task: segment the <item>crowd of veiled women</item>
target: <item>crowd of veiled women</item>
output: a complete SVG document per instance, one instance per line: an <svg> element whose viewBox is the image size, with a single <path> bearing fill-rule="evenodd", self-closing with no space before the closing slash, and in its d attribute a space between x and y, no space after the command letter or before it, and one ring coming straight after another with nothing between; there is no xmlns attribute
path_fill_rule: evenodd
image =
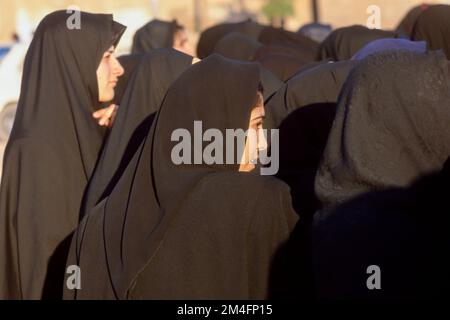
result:
<svg viewBox="0 0 450 320"><path fill-rule="evenodd" d="M328 31L328 26L312 24L295 33L249 21L221 24L202 32L196 58L176 50L183 47L182 28L174 22L152 21L136 33L132 55L119 57L115 68L117 85L110 113L111 99L101 99L99 65L108 49L116 46L125 28L107 15L82 14L83 29L74 31L65 29L66 12L53 12L41 22L27 55L18 112L6 150L0 196L0 299L303 299L378 299L439 298L447 296L450 240L448 235L450 178L450 92L450 5L422 5L411 10L396 30L374 30L358 25ZM219 163L175 164L172 160L173 132L182 127L194 136L194 121L202 121L203 129L215 129L225 135L226 129L251 129L254 111L262 108L257 129L279 129L279 144L268 148L279 156L279 170L275 176L260 175L261 164L249 161L238 164ZM91 114L105 108L114 118L105 120L111 126L100 126ZM69 266L79 266L78 284L71 288ZM369 285L373 265L378 271L375 288Z"/></svg>

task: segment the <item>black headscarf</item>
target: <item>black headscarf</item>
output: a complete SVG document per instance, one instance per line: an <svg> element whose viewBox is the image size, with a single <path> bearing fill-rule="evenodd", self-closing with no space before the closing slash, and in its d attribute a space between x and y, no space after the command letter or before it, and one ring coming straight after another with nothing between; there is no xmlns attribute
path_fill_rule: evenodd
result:
<svg viewBox="0 0 450 320"><path fill-rule="evenodd" d="M249 19L245 21L237 23L225 23L213 26L203 31L200 37L197 48L197 56L202 59L212 54L217 43L219 41L225 36L230 33L235 32L242 33L247 35L255 39L257 39L260 33L264 27L258 23L254 22Z"/></svg>
<svg viewBox="0 0 450 320"><path fill-rule="evenodd" d="M177 24L177 21L168 22L155 19L151 21L136 31L133 39L132 52L134 54L143 54L151 52L153 50L163 48L172 48L174 41L174 36Z"/></svg>
<svg viewBox="0 0 450 320"><path fill-rule="evenodd" d="M408 52L391 52L367 57L351 72L340 96L336 117L331 130L320 168L317 174L315 184L317 195L325 206L334 205L364 192L392 187L405 186L420 176L440 169L450 153L450 126L450 111L449 107L450 99L448 62L442 52L423 54Z"/></svg>
<svg viewBox="0 0 450 320"><path fill-rule="evenodd" d="M105 51L118 42L125 28L113 20L111 15L80 13L81 29L68 29L67 22L69 15L64 10L47 15L37 28L25 60L20 100L12 132L5 153L0 199L0 298L17 298L36 299L61 293L64 270L59 269L65 262L63 241L77 226L80 201L87 182L93 170L102 144L103 133L91 115L100 106L96 71Z"/></svg>
<svg viewBox="0 0 450 320"><path fill-rule="evenodd" d="M309 23L304 25L296 32L302 34L317 42L317 43L321 43L332 31L332 26L328 24L314 23Z"/></svg>
<svg viewBox="0 0 450 320"><path fill-rule="evenodd" d="M297 110L307 106L322 103L336 103L343 85L350 71L357 62L343 61L342 62L326 63L312 67L298 74L286 82L282 88L267 102L265 110L266 112L265 127L272 128L279 128L282 123L290 115ZM317 87L317 83L322 84Z"/></svg>
<svg viewBox="0 0 450 320"><path fill-rule="evenodd" d="M396 29L396 32L405 37L409 39L410 38L412 37L413 29L416 22L418 18L422 13L422 12L426 10L431 6L426 4L422 4L412 8L405 16L401 21Z"/></svg>
<svg viewBox="0 0 450 320"><path fill-rule="evenodd" d="M262 46L256 53L253 60L259 62L265 68L269 70L281 80L284 82L288 80L296 74L303 68L313 61L308 57L303 56L296 51L292 49L284 47L268 46Z"/></svg>
<svg viewBox="0 0 450 320"><path fill-rule="evenodd" d="M316 52L318 48L319 44L313 40L301 34L288 31L281 28L265 27L261 32L258 39L261 43L267 46L277 46L286 47L300 51L304 55L308 53L311 55L311 60L313 60Z"/></svg>
<svg viewBox="0 0 450 320"><path fill-rule="evenodd" d="M234 32L227 35L218 41L214 49L214 53L220 54L227 58L238 60L246 61L250 61L254 56L256 52L262 45L254 38L248 35L238 32Z"/></svg>
<svg viewBox="0 0 450 320"><path fill-rule="evenodd" d="M83 208L83 212L87 211L104 198L120 177L126 166L147 135L155 115L158 110L169 87L192 63L192 57L172 49L158 49L150 53L142 56L136 71L130 79L113 127L109 135L86 193Z"/></svg>
<svg viewBox="0 0 450 320"><path fill-rule="evenodd" d="M202 120L203 130L214 127L224 133L226 128L247 128L251 109L254 104L261 77L259 65L252 63L240 63L214 55L188 69L170 88L146 141L112 192L86 216L80 228L85 234L72 252L78 251L78 262L86 275L83 289L78 292L78 298L158 298L198 299L207 298L263 298L267 295L268 277L271 259L279 244L286 240L297 219L290 206L290 197L286 186L274 179L253 174L237 172L239 165L201 164L196 165L182 164L177 166L172 162L171 152L176 143L170 140L175 129L185 128L193 135L193 121ZM66 297L74 297L70 291Z"/></svg>
<svg viewBox="0 0 450 320"><path fill-rule="evenodd" d="M272 72L282 81L286 81L295 75L304 67L315 60L315 56L318 45L312 40L300 34L296 34L282 29L270 27L264 28L259 37L259 41L264 44L255 54L253 60L261 63L264 67Z"/></svg>
<svg viewBox="0 0 450 320"><path fill-rule="evenodd" d="M437 50L442 49L449 60L450 58L450 5L433 5L422 13L417 20L414 27L412 35L412 40L417 41L426 41L430 50Z"/></svg>
<svg viewBox="0 0 450 320"><path fill-rule="evenodd" d="M314 178L322 156L335 115L337 101L343 85L349 73L357 62L353 61L341 61L343 62L330 63L310 69L290 79L269 101L266 106L266 116L265 127L272 128L280 128L280 145L279 149L280 161L280 168L277 176L290 186L295 210L304 218L310 219L319 206L314 191Z"/></svg>
<svg viewBox="0 0 450 320"><path fill-rule="evenodd" d="M325 60L329 59L335 61L348 60L352 58L355 53L367 44L375 40L385 38L397 38L397 36L394 32L375 29L369 29L363 26L357 25L341 28L335 30L323 41L318 50L318 60Z"/></svg>

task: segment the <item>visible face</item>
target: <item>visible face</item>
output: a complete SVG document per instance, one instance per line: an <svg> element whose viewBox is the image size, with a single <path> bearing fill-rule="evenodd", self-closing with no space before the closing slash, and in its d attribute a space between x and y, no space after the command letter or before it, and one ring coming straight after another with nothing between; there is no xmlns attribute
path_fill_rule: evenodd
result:
<svg viewBox="0 0 450 320"><path fill-rule="evenodd" d="M104 53L101 61L99 66L97 70L97 77L99 96L99 102L107 102L111 101L114 97L115 93L115 88L117 84L118 78L123 75L124 69L116 58L114 54L115 49L113 45L109 50Z"/></svg>
<svg viewBox="0 0 450 320"><path fill-rule="evenodd" d="M174 42L173 47L176 51L177 50L186 54L190 54L188 46L189 42L189 40L187 32L185 29L179 29L174 35Z"/></svg>
<svg viewBox="0 0 450 320"><path fill-rule="evenodd" d="M249 143L249 139L247 139L239 171L244 172L249 172L253 170L256 166L257 161L259 157L259 151L265 150L268 147L266 138L262 131L263 127L263 122L265 118L264 98L261 92L257 92L257 103L253 108L251 113L249 125L249 131L253 129L256 134L256 148L251 147L252 143Z"/></svg>

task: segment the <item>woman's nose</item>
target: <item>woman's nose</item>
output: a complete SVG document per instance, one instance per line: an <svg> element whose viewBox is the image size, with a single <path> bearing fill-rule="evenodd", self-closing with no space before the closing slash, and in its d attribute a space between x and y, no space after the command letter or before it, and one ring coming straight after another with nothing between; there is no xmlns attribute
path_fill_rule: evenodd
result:
<svg viewBox="0 0 450 320"><path fill-rule="evenodd" d="M263 129L259 129L258 132L258 147L257 145L258 150L265 150L269 147L268 146L266 135Z"/></svg>
<svg viewBox="0 0 450 320"><path fill-rule="evenodd" d="M124 69L123 67L117 59L117 58L114 57L114 62L115 66L114 69L114 73L119 77L123 75L124 73Z"/></svg>

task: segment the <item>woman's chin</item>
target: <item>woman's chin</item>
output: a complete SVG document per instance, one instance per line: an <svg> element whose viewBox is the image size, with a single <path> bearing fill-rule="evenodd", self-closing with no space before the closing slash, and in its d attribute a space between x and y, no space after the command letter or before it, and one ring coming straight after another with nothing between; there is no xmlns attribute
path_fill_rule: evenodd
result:
<svg viewBox="0 0 450 320"><path fill-rule="evenodd" d="M101 95L99 99L99 102L104 103L112 101L114 99L115 95L114 91L113 91L111 92L110 92L106 94Z"/></svg>

